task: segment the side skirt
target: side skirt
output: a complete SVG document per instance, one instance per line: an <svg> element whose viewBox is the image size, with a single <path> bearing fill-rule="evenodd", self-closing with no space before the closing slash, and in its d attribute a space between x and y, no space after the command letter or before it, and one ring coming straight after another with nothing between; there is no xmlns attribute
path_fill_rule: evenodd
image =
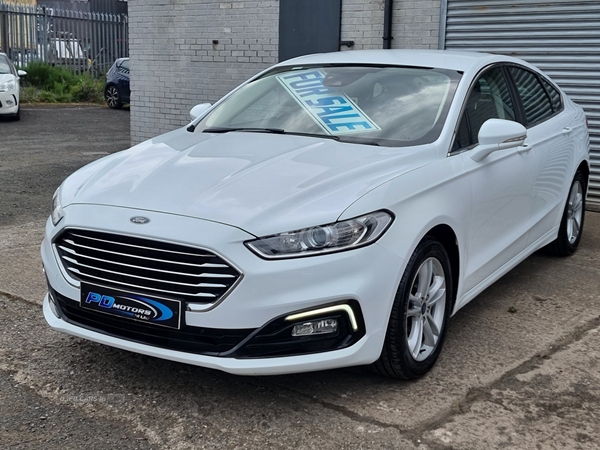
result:
<svg viewBox="0 0 600 450"><path fill-rule="evenodd" d="M456 312L472 300L483 291L519 264L536 251L553 241L557 237L560 224L558 225L525 249L497 270L468 292L461 295L459 299L457 299L452 315L456 314Z"/></svg>

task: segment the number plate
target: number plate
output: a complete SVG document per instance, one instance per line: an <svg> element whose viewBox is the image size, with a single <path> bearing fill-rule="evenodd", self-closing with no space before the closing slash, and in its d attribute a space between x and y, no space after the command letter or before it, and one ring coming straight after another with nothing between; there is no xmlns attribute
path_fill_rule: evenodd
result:
<svg viewBox="0 0 600 450"><path fill-rule="evenodd" d="M82 283L81 288L81 292L80 307L90 310L140 322L177 329L180 329L181 313L181 301L157 298L150 298L137 294L132 294L118 291L114 291L106 288L89 285Z"/></svg>

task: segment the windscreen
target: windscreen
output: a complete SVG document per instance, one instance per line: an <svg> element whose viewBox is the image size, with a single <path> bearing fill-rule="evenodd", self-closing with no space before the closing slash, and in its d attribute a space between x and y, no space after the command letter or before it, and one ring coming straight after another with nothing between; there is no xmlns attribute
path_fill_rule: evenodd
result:
<svg viewBox="0 0 600 450"><path fill-rule="evenodd" d="M241 88L223 102L203 119L196 127L197 132L218 128L245 129L276 129L284 133L320 135L335 138L345 142L366 143L390 146L407 146L433 142L439 136L460 77L459 72L440 69L387 66L339 66L333 65L278 68Z"/></svg>
<svg viewBox="0 0 600 450"><path fill-rule="evenodd" d="M0 55L0 74L10 74L12 73L10 65L7 58L4 55Z"/></svg>

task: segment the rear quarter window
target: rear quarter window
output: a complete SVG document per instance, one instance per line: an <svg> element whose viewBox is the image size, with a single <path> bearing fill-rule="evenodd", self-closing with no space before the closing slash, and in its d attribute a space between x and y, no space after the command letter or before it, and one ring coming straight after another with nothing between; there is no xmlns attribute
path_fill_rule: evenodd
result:
<svg viewBox="0 0 600 450"><path fill-rule="evenodd" d="M118 71L124 73L129 73L129 60L123 60L118 66Z"/></svg>
<svg viewBox="0 0 600 450"><path fill-rule="evenodd" d="M542 77L542 83L549 95L554 112L560 112L563 108L562 98L560 92L552 85L546 80Z"/></svg>
<svg viewBox="0 0 600 450"><path fill-rule="evenodd" d="M533 72L517 67L509 67L509 71L516 85L523 107L525 116L526 126L530 127L538 124L548 119L554 115L554 110L549 96L537 76Z"/></svg>

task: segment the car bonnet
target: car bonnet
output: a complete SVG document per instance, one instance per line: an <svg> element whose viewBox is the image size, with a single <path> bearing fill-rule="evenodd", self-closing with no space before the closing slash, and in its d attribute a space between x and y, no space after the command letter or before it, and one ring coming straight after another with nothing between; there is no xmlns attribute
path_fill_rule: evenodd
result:
<svg viewBox="0 0 600 450"><path fill-rule="evenodd" d="M141 144L127 151L108 157L81 170L69 178L63 186L63 204L76 203L109 205L195 217L235 226L257 236L272 234L335 221L348 206L371 190L394 177L433 161L436 154L435 146L392 148L336 142L329 139L245 132L232 132L223 134L189 133L184 130L178 130Z"/></svg>

